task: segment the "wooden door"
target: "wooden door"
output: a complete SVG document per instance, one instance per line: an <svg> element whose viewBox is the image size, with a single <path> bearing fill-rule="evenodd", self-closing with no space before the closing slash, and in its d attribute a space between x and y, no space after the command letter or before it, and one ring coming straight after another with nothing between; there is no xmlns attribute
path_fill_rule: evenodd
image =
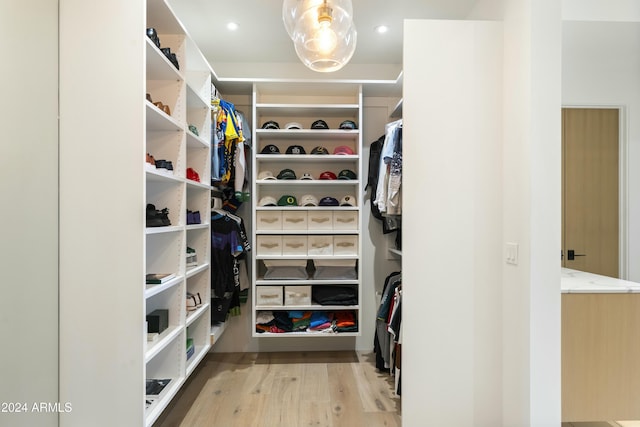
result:
<svg viewBox="0 0 640 427"><path fill-rule="evenodd" d="M562 265L565 267L612 277L619 277L619 191L619 109L564 108L562 119L563 164L562 215L563 234L562 239L563 256Z"/></svg>

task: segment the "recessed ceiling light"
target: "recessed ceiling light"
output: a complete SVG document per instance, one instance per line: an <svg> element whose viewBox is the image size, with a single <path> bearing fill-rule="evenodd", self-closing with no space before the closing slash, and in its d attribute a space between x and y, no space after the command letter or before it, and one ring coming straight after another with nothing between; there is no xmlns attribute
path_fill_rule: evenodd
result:
<svg viewBox="0 0 640 427"><path fill-rule="evenodd" d="M227 29L231 31L234 31L238 29L239 27L239 25L237 23L233 22L229 22L227 25Z"/></svg>
<svg viewBox="0 0 640 427"><path fill-rule="evenodd" d="M374 28L375 31L380 34L384 34L384 33L388 32L389 28L388 26L384 25L379 25Z"/></svg>

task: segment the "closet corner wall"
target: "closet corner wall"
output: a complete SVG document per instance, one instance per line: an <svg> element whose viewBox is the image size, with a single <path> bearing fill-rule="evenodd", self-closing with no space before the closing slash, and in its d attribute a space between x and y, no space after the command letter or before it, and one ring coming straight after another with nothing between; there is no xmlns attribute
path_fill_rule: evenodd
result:
<svg viewBox="0 0 640 427"><path fill-rule="evenodd" d="M60 64L60 143L60 402L73 404L73 412L60 414L60 425L152 425L211 347L210 252L211 97L214 73L165 0L134 1L127 4L127 13L109 3L91 4L77 0L61 0ZM148 379L170 380L161 393L150 397L145 385ZM171 273L174 278L159 284L146 284L145 275L152 273ZM153 341L148 341L149 324L158 319L162 327ZM148 27L156 29L158 40L145 34ZM96 32L94 16L100 16L102 27ZM195 251L198 259L186 258Z"/></svg>

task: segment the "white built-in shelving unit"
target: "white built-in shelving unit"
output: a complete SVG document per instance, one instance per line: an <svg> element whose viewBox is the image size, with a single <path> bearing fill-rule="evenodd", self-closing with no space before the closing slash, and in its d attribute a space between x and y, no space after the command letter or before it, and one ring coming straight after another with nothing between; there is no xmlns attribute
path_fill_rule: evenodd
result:
<svg viewBox="0 0 640 427"><path fill-rule="evenodd" d="M253 204L252 260L254 273L252 279L252 325L256 324L257 315L261 312L298 310L305 311L350 311L354 313L358 327L358 331L337 333L291 332L283 333L253 332L254 337L298 337L357 336L361 334L362 254L361 223L362 135L360 129L350 130L338 129L341 122L351 120L358 124L362 122L362 90L359 85L334 83L326 84L284 82L255 84L253 92L254 155L252 164L254 180L252 184ZM356 289L358 297L356 305L320 305L312 300L313 288L336 284ZM277 202L284 196L293 196L300 205L303 195L311 195L320 200L324 197L333 197L340 202L345 195L356 198L356 206L262 206L260 202L264 197L273 197ZM297 180L267 180L258 178L262 172L269 171L276 177L282 169L291 169L296 173ZM344 169L354 171L358 178L350 180L320 180L320 175L327 170L337 175ZM272 266L295 269L300 277L275 278L266 274ZM344 277L314 278L314 272L322 268L334 269L349 272ZM312 122L323 119L330 129L311 129ZM348 146L354 154L334 154L335 147ZM262 150L269 145L276 145L280 151L276 154L263 154ZM271 120L280 124L280 129L262 129L263 124ZM286 153L289 146L301 146L306 154ZM310 154L318 146L327 148L328 154ZM303 129L286 129L286 123L297 122ZM315 179L309 180L298 179L306 172Z"/></svg>
<svg viewBox="0 0 640 427"><path fill-rule="evenodd" d="M60 335L61 349L74 348L74 352L60 352L60 399L73 404L73 414L60 416L60 426L90 425L101 426L151 426L211 348L210 184L212 97L215 74L165 0L131 1L124 5L67 0L61 8L60 61L60 123L60 219ZM155 310L168 311L168 327L148 342L146 317ZM145 213L148 203L160 210L167 208L170 225L146 227ZM160 396L150 400L146 393L146 379L170 379ZM175 277L160 285L146 285L147 273L171 273ZM173 172L151 166L146 160L147 152L156 160L171 161ZM187 294L200 295L200 306L187 308ZM160 49L169 47L178 60L177 68ZM186 263L187 247L196 250L197 263ZM200 212L200 224L187 220L187 210ZM147 28L155 28L160 41L159 47L147 35ZM197 173L200 181L186 178L189 167ZM169 107L165 112L153 103L157 101ZM91 16L101 18L98 26Z"/></svg>

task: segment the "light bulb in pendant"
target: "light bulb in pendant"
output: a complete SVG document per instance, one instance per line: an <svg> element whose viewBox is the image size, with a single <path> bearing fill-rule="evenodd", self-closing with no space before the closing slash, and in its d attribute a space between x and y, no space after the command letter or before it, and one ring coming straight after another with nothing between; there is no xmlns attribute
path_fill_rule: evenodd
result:
<svg viewBox="0 0 640 427"><path fill-rule="evenodd" d="M336 47L338 42L337 37L335 33L330 27L328 22L321 23L316 35L317 49L320 53L324 54L328 54L334 51Z"/></svg>

